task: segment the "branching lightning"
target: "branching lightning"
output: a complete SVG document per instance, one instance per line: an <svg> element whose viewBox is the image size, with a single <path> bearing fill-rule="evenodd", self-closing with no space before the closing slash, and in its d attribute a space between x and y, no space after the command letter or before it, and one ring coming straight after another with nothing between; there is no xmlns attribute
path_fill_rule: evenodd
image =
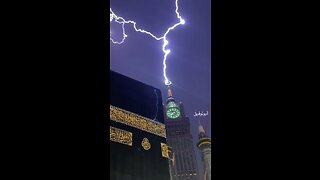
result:
<svg viewBox="0 0 320 180"><path fill-rule="evenodd" d="M166 64L167 58L171 50L166 48L169 43L167 36L171 30L174 30L177 26L185 24L185 20L181 17L179 13L178 0L175 0L175 5L176 9L175 10L176 16L179 20L180 21L167 29L163 36L159 37L158 37L154 35L150 32L142 29L137 28L136 22L131 20L126 20L122 17L118 16L113 12L111 8L110 9L110 24L112 21L121 25L122 29L122 33L123 35L121 41L118 41L114 40L110 35L110 39L113 44L122 44L128 36L126 33L125 28L125 24L132 24L136 32L138 32L146 34L150 36L154 39L158 41L162 40L163 44L162 45L162 50L164 54L163 57L163 74L165 81L165 85L169 85L173 83L168 79L166 72L167 66Z"/></svg>

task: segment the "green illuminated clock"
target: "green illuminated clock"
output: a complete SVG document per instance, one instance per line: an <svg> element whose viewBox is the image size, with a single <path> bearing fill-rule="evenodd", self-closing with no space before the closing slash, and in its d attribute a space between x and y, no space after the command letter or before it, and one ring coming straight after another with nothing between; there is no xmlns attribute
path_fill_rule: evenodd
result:
<svg viewBox="0 0 320 180"><path fill-rule="evenodd" d="M179 117L180 115L180 110L176 103L173 101L169 101L166 107L166 113L167 117L171 119L175 119Z"/></svg>

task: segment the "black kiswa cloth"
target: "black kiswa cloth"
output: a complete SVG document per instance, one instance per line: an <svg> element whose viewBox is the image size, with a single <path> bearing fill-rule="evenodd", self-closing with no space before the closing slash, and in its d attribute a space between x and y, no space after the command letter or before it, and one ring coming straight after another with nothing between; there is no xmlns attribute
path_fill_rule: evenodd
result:
<svg viewBox="0 0 320 180"><path fill-rule="evenodd" d="M111 105L115 106L140 115L147 118L158 121L159 122L164 123L161 91L160 90L130 78L122 75L113 71L110 71L110 101Z"/></svg>
<svg viewBox="0 0 320 180"><path fill-rule="evenodd" d="M110 134L110 180L170 180L169 167L169 163L167 158L162 156L161 143L166 143L166 138L145 130L120 121L116 121L110 117L110 127L106 128L113 128L113 135ZM149 119L151 122L155 121L160 123L164 123L163 114L163 110L160 90L114 72L110 71L110 105L119 108L135 115L139 115L145 119ZM115 141L113 137L121 139L119 141ZM132 143L128 143L127 139L131 139ZM120 142L124 139L127 141Z"/></svg>

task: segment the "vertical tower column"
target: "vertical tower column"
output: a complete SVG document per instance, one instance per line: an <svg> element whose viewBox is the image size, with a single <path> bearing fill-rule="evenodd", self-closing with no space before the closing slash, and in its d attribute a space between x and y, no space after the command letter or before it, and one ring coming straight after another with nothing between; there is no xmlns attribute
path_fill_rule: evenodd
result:
<svg viewBox="0 0 320 180"><path fill-rule="evenodd" d="M199 122L199 141L197 144L198 148L201 150L202 158L204 164L205 176L205 180L211 180L211 141L207 135L206 135L203 127L200 123L200 120Z"/></svg>

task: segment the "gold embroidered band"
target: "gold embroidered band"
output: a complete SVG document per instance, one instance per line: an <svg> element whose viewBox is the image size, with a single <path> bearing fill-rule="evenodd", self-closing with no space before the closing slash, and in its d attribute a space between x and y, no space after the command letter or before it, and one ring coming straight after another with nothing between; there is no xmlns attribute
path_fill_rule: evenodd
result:
<svg viewBox="0 0 320 180"><path fill-rule="evenodd" d="M166 134L165 125L156 121L149 119L139 115L122 109L114 106L110 105L110 120L111 120L128 125L153 134L166 138Z"/></svg>
<svg viewBox="0 0 320 180"><path fill-rule="evenodd" d="M110 140L116 142L130 146L132 146L132 133L124 130L113 127L110 126Z"/></svg>

